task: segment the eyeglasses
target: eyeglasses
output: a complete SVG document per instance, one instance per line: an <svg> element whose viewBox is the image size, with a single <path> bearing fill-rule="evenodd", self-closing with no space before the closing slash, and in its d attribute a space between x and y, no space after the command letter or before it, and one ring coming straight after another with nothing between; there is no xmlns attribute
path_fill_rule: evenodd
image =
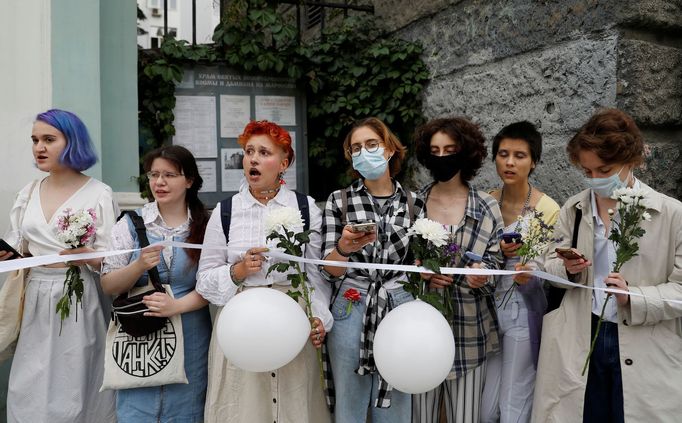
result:
<svg viewBox="0 0 682 423"><path fill-rule="evenodd" d="M369 140L365 141L364 146L362 143L358 143L352 144L348 150L347 150L349 154L353 157L357 157L361 154L361 150L364 148L367 152L372 153L377 151L382 141L374 139Z"/></svg>
<svg viewBox="0 0 682 423"><path fill-rule="evenodd" d="M151 171L146 173L147 178L150 180L156 180L160 178L161 176L165 180L171 180L184 175L183 173L167 172L163 172Z"/></svg>

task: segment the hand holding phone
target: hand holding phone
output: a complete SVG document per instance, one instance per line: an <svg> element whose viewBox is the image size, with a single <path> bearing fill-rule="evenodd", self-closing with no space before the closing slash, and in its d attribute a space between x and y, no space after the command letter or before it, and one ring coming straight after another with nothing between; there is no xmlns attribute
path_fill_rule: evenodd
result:
<svg viewBox="0 0 682 423"><path fill-rule="evenodd" d="M516 232L510 232L506 233L502 233L502 239L505 243L510 244L514 243L519 244L523 243L522 242L522 236L520 233Z"/></svg>
<svg viewBox="0 0 682 423"><path fill-rule="evenodd" d="M0 251L3 251L13 253L6 259L8 260L20 258L24 257L5 241L2 239L0 239Z"/></svg>
<svg viewBox="0 0 682 423"><path fill-rule="evenodd" d="M466 251L464 254L464 256L468 259L473 262L479 263L482 262L482 256L475 253L471 251Z"/></svg>
<svg viewBox="0 0 682 423"><path fill-rule="evenodd" d="M372 233L376 232L376 223L372 222L368 222L364 223L358 223L350 224L348 225L351 232L356 233L362 232L367 233Z"/></svg>
<svg viewBox="0 0 682 423"><path fill-rule="evenodd" d="M572 248L555 248L555 252L560 256L563 258L570 260L575 260L580 259L587 260L587 259L583 254Z"/></svg>

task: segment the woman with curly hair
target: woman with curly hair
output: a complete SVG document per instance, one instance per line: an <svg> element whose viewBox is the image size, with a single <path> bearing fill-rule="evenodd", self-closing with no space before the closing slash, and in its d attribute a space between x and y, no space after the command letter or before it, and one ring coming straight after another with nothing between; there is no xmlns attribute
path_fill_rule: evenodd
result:
<svg viewBox="0 0 682 423"><path fill-rule="evenodd" d="M477 125L462 117L435 119L418 128L415 135L415 146L419 162L429 169L435 181L424 188L421 193L425 200L427 217L443 224L451 234L451 238L461 249L462 254L457 267L499 269L502 263L499 241L504 225L497 202L491 195L476 189L470 182L480 168L486 155L485 139ZM439 421L441 407L444 402L448 423L479 422L487 356L499 351L493 279L482 275L457 275L423 274L431 289L451 293L450 301L453 306L452 328L455 339L456 352L452 369L446 380L432 391L413 396L413 423L434 423ZM451 290L443 290L450 285Z"/></svg>

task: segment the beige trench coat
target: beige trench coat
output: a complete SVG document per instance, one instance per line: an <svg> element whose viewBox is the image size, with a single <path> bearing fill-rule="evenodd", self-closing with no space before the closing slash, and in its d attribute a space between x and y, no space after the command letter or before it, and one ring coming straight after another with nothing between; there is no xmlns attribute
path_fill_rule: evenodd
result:
<svg viewBox="0 0 682 423"><path fill-rule="evenodd" d="M628 306L618 307L618 329L623 388L625 422L679 422L682 418L682 305L664 302L660 298L682 300L682 203L657 192L643 184L650 206L651 222L642 222L646 233L639 241L639 254L622 267L621 273L628 282L630 291L646 295L646 298L632 296ZM582 367L589 349L591 330L591 290L578 288L567 289L561 306L544 317L532 418L532 422L582 422L587 375L581 376ZM591 260L593 255L593 221L589 189L569 199L561 209L557 231L564 240L549 248L545 266L549 273L568 279L563 263L553 251L556 246L570 247L577 207L582 210L577 248ZM591 266L574 281L591 287L593 278L593 270Z"/></svg>

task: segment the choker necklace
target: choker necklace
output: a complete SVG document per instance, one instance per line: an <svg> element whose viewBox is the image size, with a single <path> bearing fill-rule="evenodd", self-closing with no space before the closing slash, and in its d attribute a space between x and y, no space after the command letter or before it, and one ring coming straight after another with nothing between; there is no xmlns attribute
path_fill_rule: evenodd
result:
<svg viewBox="0 0 682 423"><path fill-rule="evenodd" d="M280 187L276 187L278 188L273 189L258 191L259 194L261 194L260 196L256 195L250 187L249 190L253 197L259 200L268 200L273 198L276 196L280 189Z"/></svg>

